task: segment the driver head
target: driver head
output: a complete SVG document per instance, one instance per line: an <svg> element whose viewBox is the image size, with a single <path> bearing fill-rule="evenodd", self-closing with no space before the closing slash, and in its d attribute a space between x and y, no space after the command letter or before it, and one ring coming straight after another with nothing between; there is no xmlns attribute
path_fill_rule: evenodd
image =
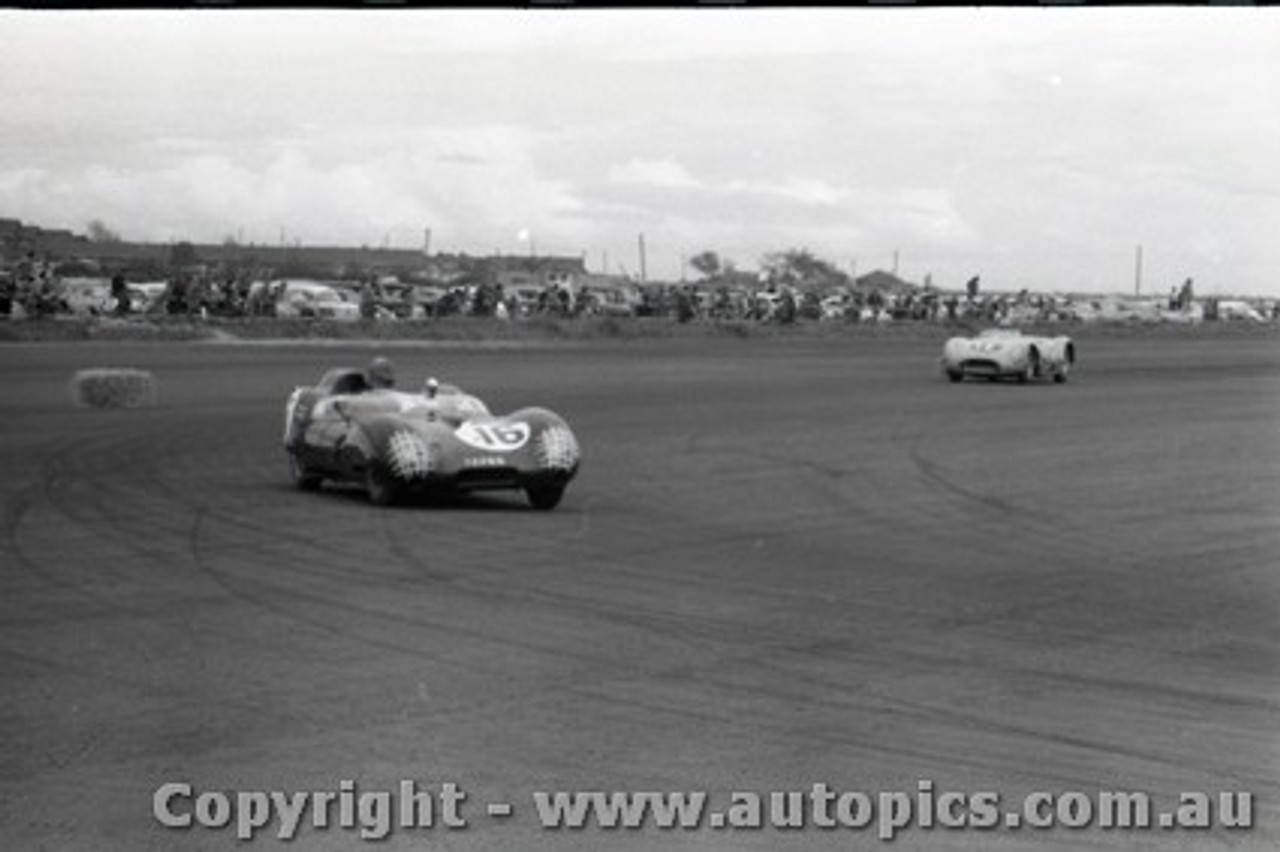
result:
<svg viewBox="0 0 1280 852"><path fill-rule="evenodd" d="M394 368L389 359L382 357L377 357L371 362L368 373L369 385L374 388L392 388L395 383Z"/></svg>

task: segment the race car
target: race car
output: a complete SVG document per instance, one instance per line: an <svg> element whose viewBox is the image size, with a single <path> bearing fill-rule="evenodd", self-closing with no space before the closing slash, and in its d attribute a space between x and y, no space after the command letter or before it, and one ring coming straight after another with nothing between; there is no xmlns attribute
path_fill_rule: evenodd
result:
<svg viewBox="0 0 1280 852"><path fill-rule="evenodd" d="M1066 336L1048 337L1027 335L1016 329L995 328L982 331L974 338L954 337L946 341L941 360L942 370L952 382L960 382L967 376L979 377L994 381L1004 378L1012 378L1021 383L1044 377L1051 377L1055 383L1064 383L1076 359L1075 344Z"/></svg>
<svg viewBox="0 0 1280 852"><path fill-rule="evenodd" d="M523 490L531 506L545 511L556 507L579 468L580 450L576 437L562 417L544 408L526 407L505 416L493 416L482 401L452 385L429 379L420 393L370 386L364 371L347 367L328 370L316 385L294 388L286 405L284 442L294 483L303 490L316 490L326 481L363 484L371 501L379 505L397 504L413 497L488 490Z"/></svg>

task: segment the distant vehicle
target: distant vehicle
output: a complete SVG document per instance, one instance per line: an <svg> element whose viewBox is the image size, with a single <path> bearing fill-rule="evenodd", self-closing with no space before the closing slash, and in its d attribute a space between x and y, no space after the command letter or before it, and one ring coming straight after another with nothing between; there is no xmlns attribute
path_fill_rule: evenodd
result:
<svg viewBox="0 0 1280 852"><path fill-rule="evenodd" d="M605 316L632 317L636 315L636 301L629 297L628 293L621 289L613 287L594 287L584 289L580 295L584 305L584 311L589 314Z"/></svg>
<svg viewBox="0 0 1280 852"><path fill-rule="evenodd" d="M854 305L852 297L847 293L834 293L828 295L821 300L821 309L820 318L824 320L836 320L845 319Z"/></svg>
<svg viewBox="0 0 1280 852"><path fill-rule="evenodd" d="M537 312L543 303L544 288L535 286L518 286L507 288L506 292L514 301L517 315L527 316Z"/></svg>
<svg viewBox="0 0 1280 852"><path fill-rule="evenodd" d="M421 305L416 303L416 291L412 285L399 283L398 279L393 278L388 281L378 283L382 294L377 300L376 306L379 318L392 319L411 319L423 317L424 313Z"/></svg>
<svg viewBox="0 0 1280 852"><path fill-rule="evenodd" d="M111 279L104 277L63 277L60 284L63 299L72 313L94 315L114 314L117 308L116 301L111 292ZM167 281L153 282L131 282L126 284L129 295L129 312L136 314L146 312L163 297L168 287Z"/></svg>
<svg viewBox="0 0 1280 852"><path fill-rule="evenodd" d="M415 319L434 316L438 313L440 305L449 292L447 288L437 285L425 285L419 284L413 286L412 300L415 306L410 317Z"/></svg>
<svg viewBox="0 0 1280 852"><path fill-rule="evenodd" d="M130 298L130 311L134 313L145 313L156 307L164 298L169 288L168 281L154 281L137 283L131 282L127 284Z"/></svg>
<svg viewBox="0 0 1280 852"><path fill-rule="evenodd" d="M758 290L753 294L754 312L757 319L766 320L774 318L778 312L783 300L782 292L767 290Z"/></svg>
<svg viewBox="0 0 1280 852"><path fill-rule="evenodd" d="M574 434L561 416L544 408L524 408L505 416L493 416L482 401L450 385L428 381L422 392L410 393L387 388L369 388L364 372L346 367L328 370L315 386L295 388L286 404L284 443L294 484L305 490L318 489L324 480L362 484L374 504L391 505L417 494L523 489L532 507L546 511L557 506L579 467L580 449Z"/></svg>
<svg viewBox="0 0 1280 852"><path fill-rule="evenodd" d="M341 291L330 285L319 282L301 279L289 279L271 283L271 287L281 287L276 304L276 316L284 318L304 318L327 319L339 321L358 321L361 316L359 303L345 299Z"/></svg>
<svg viewBox="0 0 1280 852"><path fill-rule="evenodd" d="M1077 360L1074 342L1067 336L1049 337L1027 335L1016 329L995 328L982 331L974 338L954 337L946 341L941 360L942 370L952 382L960 382L967 377L987 378L990 382L1009 377L1021 383L1050 376L1055 383L1063 383Z"/></svg>
<svg viewBox="0 0 1280 852"><path fill-rule="evenodd" d="M1220 320L1241 320L1255 322L1267 322L1266 318L1254 305L1247 301L1232 299L1224 299L1217 302L1217 315Z"/></svg>
<svg viewBox="0 0 1280 852"><path fill-rule="evenodd" d="M110 295L110 278L92 277L61 277L61 295L71 312L77 314L99 315L111 312L114 307L114 301Z"/></svg>

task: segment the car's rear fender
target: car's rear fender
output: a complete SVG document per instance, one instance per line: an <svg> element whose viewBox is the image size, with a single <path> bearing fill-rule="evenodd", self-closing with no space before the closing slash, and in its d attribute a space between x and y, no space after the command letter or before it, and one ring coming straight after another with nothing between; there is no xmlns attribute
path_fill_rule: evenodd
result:
<svg viewBox="0 0 1280 852"><path fill-rule="evenodd" d="M1044 338L1037 341L1042 359L1053 365L1074 365L1076 358L1075 346L1072 340L1064 335L1052 338Z"/></svg>
<svg viewBox="0 0 1280 852"><path fill-rule="evenodd" d="M317 402L324 394L313 387L295 387L286 404L283 442L288 449L296 449L301 442L307 425L310 421L312 412Z"/></svg>

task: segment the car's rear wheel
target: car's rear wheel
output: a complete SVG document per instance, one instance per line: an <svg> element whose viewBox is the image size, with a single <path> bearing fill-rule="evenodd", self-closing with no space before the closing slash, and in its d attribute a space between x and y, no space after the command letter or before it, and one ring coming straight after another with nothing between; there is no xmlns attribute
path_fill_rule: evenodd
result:
<svg viewBox="0 0 1280 852"><path fill-rule="evenodd" d="M391 506L403 501L403 489L383 464L373 460L367 467L365 479L366 489L371 502L379 506Z"/></svg>
<svg viewBox="0 0 1280 852"><path fill-rule="evenodd" d="M1028 351L1027 360L1023 371L1018 377L1018 382L1023 383L1036 378L1040 375L1040 359L1038 349L1032 348Z"/></svg>
<svg viewBox="0 0 1280 852"><path fill-rule="evenodd" d="M298 452L290 451L289 454L290 475L296 487L304 491L315 491L322 485L323 477L311 470L299 456Z"/></svg>
<svg viewBox="0 0 1280 852"><path fill-rule="evenodd" d="M539 485L526 488L526 495L531 505L537 510L552 510L561 502L565 489L563 485Z"/></svg>
<svg viewBox="0 0 1280 852"><path fill-rule="evenodd" d="M958 383L962 381L964 376L963 371L959 370L949 370L946 371L948 379L953 383Z"/></svg>

